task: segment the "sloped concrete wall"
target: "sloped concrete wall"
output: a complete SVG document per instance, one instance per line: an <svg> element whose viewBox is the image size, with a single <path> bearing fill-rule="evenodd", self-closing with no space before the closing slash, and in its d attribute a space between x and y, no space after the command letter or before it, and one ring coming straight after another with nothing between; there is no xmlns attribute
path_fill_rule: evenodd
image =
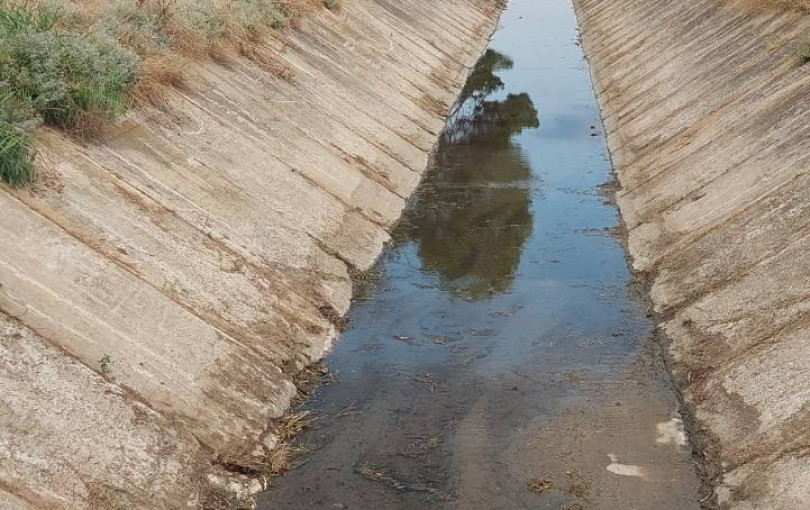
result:
<svg viewBox="0 0 810 510"><path fill-rule="evenodd" d="M263 58L251 60L235 55L192 65L190 87L171 94L171 112L140 110L129 114L102 144L84 146L53 132L42 132L40 161L45 178L28 190L0 189L0 499L3 508L167 508L199 505L199 474L210 461L239 464L263 458L269 421L282 415L297 391L292 379L303 366L324 356L336 334L335 322L349 307L352 271L368 269L389 238L388 233L420 179L451 104L493 30L500 8L495 0L346 0L338 10L323 9L294 30L253 49Z"/></svg>
<svg viewBox="0 0 810 510"><path fill-rule="evenodd" d="M586 52L590 61L611 151L622 188L617 197L627 229L634 268L650 276L654 305L663 318L661 327L671 341L671 365L694 416L703 451L714 464L706 479L714 486L717 503L724 509L799 510L810 508L810 181L810 68L797 65L796 48L810 33L810 20L794 13L749 10L751 2L708 0L576 0Z"/></svg>

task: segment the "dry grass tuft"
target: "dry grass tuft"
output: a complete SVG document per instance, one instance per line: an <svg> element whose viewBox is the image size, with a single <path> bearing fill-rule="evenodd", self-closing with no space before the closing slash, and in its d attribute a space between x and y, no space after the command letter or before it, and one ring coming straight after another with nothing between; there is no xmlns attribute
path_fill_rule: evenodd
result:
<svg viewBox="0 0 810 510"><path fill-rule="evenodd" d="M270 50L261 44L250 41L243 41L238 46L239 53L253 62L272 75L289 83L293 83L295 79L295 72L281 61L276 53Z"/></svg>
<svg viewBox="0 0 810 510"><path fill-rule="evenodd" d="M271 429L274 434L278 437L280 444L288 443L298 436L301 432L312 428L313 419L309 418L309 412L304 411L297 413L291 414L278 421Z"/></svg>
<svg viewBox="0 0 810 510"><path fill-rule="evenodd" d="M169 90L189 91L190 87L184 69L188 62L184 57L178 55L171 58L164 56L155 56L144 60L141 67L142 74L133 95L136 103L140 105L147 105L155 107L163 111L168 112L172 110L171 106L166 97Z"/></svg>
<svg viewBox="0 0 810 510"><path fill-rule="evenodd" d="M309 450L308 446L293 445L293 441L304 431L313 428L313 419L309 417L309 412L305 412L291 413L278 421L271 427L271 431L278 439L278 443L274 449L269 453L265 467L265 473L269 475L278 475L282 474L290 469L293 459Z"/></svg>
<svg viewBox="0 0 810 510"><path fill-rule="evenodd" d="M86 143L98 140L102 138L109 124L110 116L108 112L96 110L90 111L80 111L75 112L71 125L63 127L64 131L70 136L81 143Z"/></svg>
<svg viewBox="0 0 810 510"><path fill-rule="evenodd" d="M283 0L279 2L279 10L287 17L290 28L299 28L301 20L315 15L322 7L322 3L317 0Z"/></svg>
<svg viewBox="0 0 810 510"><path fill-rule="evenodd" d="M293 459L309 450L307 446L293 445L293 441L302 432L311 428L314 420L310 418L308 412L290 413L275 422L270 428L269 432L277 438L277 442L273 449L264 456L257 457L248 451L229 452L219 454L217 463L231 471L251 476L273 476L282 474L290 469Z"/></svg>

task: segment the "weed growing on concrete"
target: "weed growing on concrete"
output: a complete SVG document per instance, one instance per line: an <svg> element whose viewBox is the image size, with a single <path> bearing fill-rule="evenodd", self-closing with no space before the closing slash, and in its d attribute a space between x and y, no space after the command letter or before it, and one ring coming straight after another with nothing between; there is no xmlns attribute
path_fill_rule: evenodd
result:
<svg viewBox="0 0 810 510"><path fill-rule="evenodd" d="M810 62L810 40L807 40L801 44L797 52L797 57L800 65L804 65Z"/></svg>
<svg viewBox="0 0 810 510"><path fill-rule="evenodd" d="M104 376L110 373L112 369L113 362L111 358L107 353L100 358L99 363L99 367L100 371Z"/></svg>

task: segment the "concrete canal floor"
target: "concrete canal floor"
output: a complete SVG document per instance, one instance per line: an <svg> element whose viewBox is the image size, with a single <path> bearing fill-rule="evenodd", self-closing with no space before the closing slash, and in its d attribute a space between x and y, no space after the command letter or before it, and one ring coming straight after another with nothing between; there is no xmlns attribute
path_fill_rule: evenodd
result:
<svg viewBox="0 0 810 510"><path fill-rule="evenodd" d="M370 274L351 311L349 325L327 363L336 380L320 387L301 408L316 418L315 428L297 440L310 451L295 459L296 468L272 482L259 507L265 510L351 509L510 509L697 510L699 483L677 413L677 399L659 357L644 303L635 298L624 250L613 234L619 215L602 190L612 175L587 66L578 45L575 15L569 0L512 0L489 47L472 74L437 153L436 162L395 233L393 243Z"/></svg>

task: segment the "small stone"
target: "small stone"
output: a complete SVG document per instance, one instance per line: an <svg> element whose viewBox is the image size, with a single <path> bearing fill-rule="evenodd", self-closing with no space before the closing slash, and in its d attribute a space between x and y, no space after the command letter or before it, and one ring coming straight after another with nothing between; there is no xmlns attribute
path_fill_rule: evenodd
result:
<svg viewBox="0 0 810 510"><path fill-rule="evenodd" d="M253 479L246 485L246 489L249 494L255 495L263 491L264 489L261 482L257 479Z"/></svg>
<svg viewBox="0 0 810 510"><path fill-rule="evenodd" d="M264 447L268 452L274 450L277 445L278 445L279 439L275 434L268 433L262 441Z"/></svg>
<svg viewBox="0 0 810 510"><path fill-rule="evenodd" d="M227 482L225 478L221 476L212 473L208 474L207 478L210 486L215 489L220 489L220 490L225 488Z"/></svg>

